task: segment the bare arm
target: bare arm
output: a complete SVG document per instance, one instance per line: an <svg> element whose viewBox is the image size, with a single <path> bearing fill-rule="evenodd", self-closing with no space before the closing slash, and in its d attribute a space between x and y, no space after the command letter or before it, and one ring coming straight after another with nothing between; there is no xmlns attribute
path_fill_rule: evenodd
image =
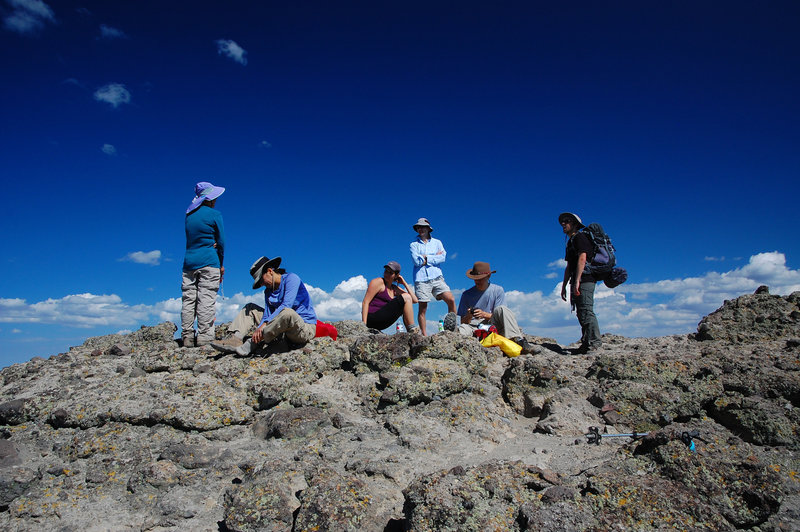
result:
<svg viewBox="0 0 800 532"><path fill-rule="evenodd" d="M375 296L382 289L383 283L381 278L374 278L369 284L362 303L362 322L366 324L367 320L369 305L372 300Z"/></svg>
<svg viewBox="0 0 800 532"><path fill-rule="evenodd" d="M414 292L407 283L405 279L400 275L398 275L398 281L405 287L405 291L411 296L413 305L418 303L418 299ZM403 293L403 289L397 288Z"/></svg>
<svg viewBox="0 0 800 532"><path fill-rule="evenodd" d="M562 284L561 295L562 300L567 301L567 286L569 282L570 278L570 272L568 264L564 271L564 275Z"/></svg>
<svg viewBox="0 0 800 532"><path fill-rule="evenodd" d="M572 286L572 292L575 296L580 295L580 282L585 266L587 259L587 253L581 253L578 258L575 275L573 279Z"/></svg>

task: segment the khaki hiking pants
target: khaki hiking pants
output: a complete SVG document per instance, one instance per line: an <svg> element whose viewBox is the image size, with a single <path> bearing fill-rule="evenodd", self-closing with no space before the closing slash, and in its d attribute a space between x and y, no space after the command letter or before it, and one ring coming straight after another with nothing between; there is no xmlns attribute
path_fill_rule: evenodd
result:
<svg viewBox="0 0 800 532"><path fill-rule="evenodd" d="M488 323L495 326L498 330L498 333L506 338L511 339L522 337L524 336L518 324L515 314L507 306L499 306L493 310L491 319L481 323ZM465 336L472 336L474 331L477 329L477 325L469 324L459 324L457 329L459 333Z"/></svg>
<svg viewBox="0 0 800 532"><path fill-rule="evenodd" d="M267 345L283 332L292 343L304 344L314 338L316 333L316 324L306 323L294 310L285 308L270 322L265 325L263 332L263 342ZM241 339L251 334L263 319L264 309L256 304L248 303L239 313L229 327L229 331L235 336Z"/></svg>
<svg viewBox="0 0 800 532"><path fill-rule="evenodd" d="M197 342L211 342L214 338L215 304L220 282L220 269L208 266L192 271L184 271L182 275L182 305L181 320L182 338L194 338L194 323L197 319Z"/></svg>

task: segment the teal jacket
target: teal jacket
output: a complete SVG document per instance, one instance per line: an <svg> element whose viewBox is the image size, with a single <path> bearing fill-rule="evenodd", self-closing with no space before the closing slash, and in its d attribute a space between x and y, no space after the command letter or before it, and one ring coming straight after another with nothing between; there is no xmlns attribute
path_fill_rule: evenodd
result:
<svg viewBox="0 0 800 532"><path fill-rule="evenodd" d="M222 216L220 212L208 206L202 205L185 216L186 249L183 267L183 271L191 271L208 266L220 268L223 264L225 242Z"/></svg>

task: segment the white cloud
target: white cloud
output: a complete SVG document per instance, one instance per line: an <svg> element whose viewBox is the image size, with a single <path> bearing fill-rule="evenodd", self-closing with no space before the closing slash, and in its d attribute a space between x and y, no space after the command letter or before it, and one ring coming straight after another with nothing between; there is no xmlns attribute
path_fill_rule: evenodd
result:
<svg viewBox="0 0 800 532"><path fill-rule="evenodd" d="M722 262L726 261L724 256L718 257L711 256L708 256L704 257L704 260L708 262Z"/></svg>
<svg viewBox="0 0 800 532"><path fill-rule="evenodd" d="M101 23L100 28L100 32L101 38L106 39L124 39L129 37L122 31L116 28L111 27Z"/></svg>
<svg viewBox="0 0 800 532"><path fill-rule="evenodd" d="M115 83L111 83L97 89L94 94L95 100L108 103L115 108L122 104L128 104L131 100L131 94L125 87L123 84Z"/></svg>
<svg viewBox="0 0 800 532"><path fill-rule="evenodd" d="M105 144L101 147L101 151L107 155L111 156L116 155L117 151L115 147L113 145L109 144Z"/></svg>
<svg viewBox="0 0 800 532"><path fill-rule="evenodd" d="M160 264L161 256L161 250L155 250L147 252L139 251L129 253L119 261L128 261L140 264L156 265Z"/></svg>
<svg viewBox="0 0 800 532"><path fill-rule="evenodd" d="M8 4L12 7L12 11L4 19L4 26L8 29L23 34L36 32L43 27L48 22L55 23L55 17L51 8L44 2L40 0L6 0Z"/></svg>
<svg viewBox="0 0 800 532"><path fill-rule="evenodd" d="M272 147L272 144L269 142L265 140L262 140L259 144L260 147L264 149L268 149Z"/></svg>
<svg viewBox="0 0 800 532"><path fill-rule="evenodd" d="M54 324L79 327L89 327L115 325L135 325L149 321L151 314L151 307L144 305L128 305L123 303L118 295L96 295L87 293L66 296L60 299L50 299L29 305L25 300L0 298L0 322L11 323L31 323Z"/></svg>
<svg viewBox="0 0 800 532"><path fill-rule="evenodd" d="M233 40L227 40L221 39L214 42L217 44L218 53L227 57L243 65L247 65L247 57L246 59L247 52Z"/></svg>
<svg viewBox="0 0 800 532"><path fill-rule="evenodd" d="M334 288L334 294L342 294L349 296L359 293L363 296L363 293L367 290L368 282L363 275L358 275L340 283Z"/></svg>

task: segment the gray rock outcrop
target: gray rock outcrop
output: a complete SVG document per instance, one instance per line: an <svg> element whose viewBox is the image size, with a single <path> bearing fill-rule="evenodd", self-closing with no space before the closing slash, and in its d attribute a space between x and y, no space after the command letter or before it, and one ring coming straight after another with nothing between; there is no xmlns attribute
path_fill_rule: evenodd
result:
<svg viewBox="0 0 800 532"><path fill-rule="evenodd" d="M247 358L223 355L204 348L179 348L173 339L174 325L166 323L131 333L93 338L65 353L12 366L0 371L0 530L105 530L280 531L323 530L454 531L513 530L800 530L800 292L782 298L761 290L729 302L701 321L697 334L655 338L604 337L604 346L596 355L576 356L549 338L527 337L539 352L509 359L497 348L483 349L475 340L446 332L431 336L373 334L358 322L338 322L339 340L316 339L300 349ZM607 437L592 445L586 435L590 426L598 427L597 434L648 433L644 438Z"/></svg>

